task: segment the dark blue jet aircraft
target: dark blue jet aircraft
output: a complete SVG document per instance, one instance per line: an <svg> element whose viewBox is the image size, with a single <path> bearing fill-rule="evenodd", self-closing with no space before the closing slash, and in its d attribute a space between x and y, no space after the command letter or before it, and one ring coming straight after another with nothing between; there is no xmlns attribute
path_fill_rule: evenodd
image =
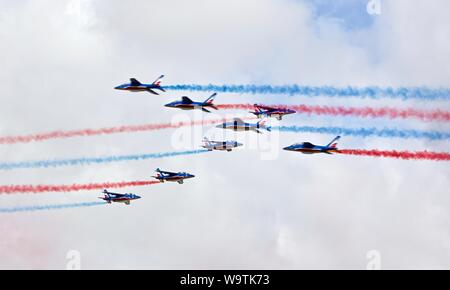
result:
<svg viewBox="0 0 450 290"><path fill-rule="evenodd" d="M323 146L315 145L309 142L294 144L290 146L283 148L284 150L301 152L301 153L305 154L309 154L322 153L331 154L334 152L338 151L337 144L337 142L340 138L340 136L336 136L330 143L325 146Z"/></svg>
<svg viewBox="0 0 450 290"><path fill-rule="evenodd" d="M184 110L189 110L200 109L205 112L209 113L211 112L205 108L212 108L218 111L218 107L214 106L213 101L215 97L218 94L214 93L207 99L203 102L196 102L192 100L186 96L183 96L181 101L175 101L165 105L167 107L174 108L178 108Z"/></svg>
<svg viewBox="0 0 450 290"><path fill-rule="evenodd" d="M115 202L120 203L125 203L126 205L130 205L130 201L138 199L142 198L141 197L134 194L122 194L110 192L109 193L106 189L102 192L104 193L104 197L98 197L103 200L104 200L109 203Z"/></svg>
<svg viewBox="0 0 450 290"><path fill-rule="evenodd" d="M178 173L166 171L162 171L158 168L156 169L157 175L152 177L157 179L161 182L169 181L172 182L178 182L179 184L183 184L185 178L186 179L187 179L195 177L194 175L184 172L178 172Z"/></svg>
<svg viewBox="0 0 450 290"><path fill-rule="evenodd" d="M137 92L146 91L156 95L160 95L158 93L153 90L159 90L165 92L165 91L160 85L160 80L165 76L163 75L162 75L152 83L150 84L144 84L140 83L137 79L133 78L130 79L130 83L120 85L115 87L115 89L120 90L125 90L133 92Z"/></svg>
<svg viewBox="0 0 450 290"><path fill-rule="evenodd" d="M255 115L259 118L270 117L274 117L278 119L278 120L282 120L283 115L293 114L297 112L296 111L291 109L279 107L272 107L255 104L255 111L253 111L249 112Z"/></svg>

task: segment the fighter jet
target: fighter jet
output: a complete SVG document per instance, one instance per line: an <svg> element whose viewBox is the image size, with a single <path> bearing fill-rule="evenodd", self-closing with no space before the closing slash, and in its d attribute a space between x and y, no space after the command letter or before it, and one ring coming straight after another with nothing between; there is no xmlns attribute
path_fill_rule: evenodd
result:
<svg viewBox="0 0 450 290"><path fill-rule="evenodd" d="M281 120L284 115L292 114L296 113L296 111L291 109L280 107L271 107L260 105L254 104L255 108L255 111L253 111L249 112L255 115L259 118L268 117L275 117L279 120Z"/></svg>
<svg viewBox="0 0 450 290"><path fill-rule="evenodd" d="M179 182L177 183L182 184L184 183L184 179L187 179L195 177L194 175L184 172L180 172L176 173L174 172L162 171L158 168L156 169L157 175L152 177L157 179L161 182L169 181L174 182Z"/></svg>
<svg viewBox="0 0 450 290"><path fill-rule="evenodd" d="M204 143L202 147L208 149L209 151L218 150L225 150L229 152L233 150L231 149L244 145L235 141L211 141L207 139L209 138L204 137L203 142Z"/></svg>
<svg viewBox="0 0 450 290"><path fill-rule="evenodd" d="M160 85L161 81L160 81L164 76L165 75L161 75L160 77L156 79L153 83L149 84L143 84L136 79L134 78L130 78L130 83L123 84L115 87L115 89L120 90L125 90L133 92L137 92L146 91L153 94L158 95L160 94L154 91L155 90L159 90L163 92L165 92L165 91Z"/></svg>
<svg viewBox="0 0 450 290"><path fill-rule="evenodd" d="M181 101L175 101L165 105L167 107L174 108L178 108L184 110L189 110L200 109L205 112L209 113L211 112L205 108L212 108L218 111L218 107L214 106L213 101L215 97L218 94L214 93L207 99L203 102L196 102L192 100L186 96L183 96Z"/></svg>
<svg viewBox="0 0 450 290"><path fill-rule="evenodd" d="M302 143L294 144L290 146L283 148L284 150L301 152L301 153L305 154L309 154L322 153L331 154L338 151L337 144L337 142L340 138L340 136L336 136L330 143L325 146L314 145L314 144L307 142Z"/></svg>
<svg viewBox="0 0 450 290"><path fill-rule="evenodd" d="M264 129L271 132L271 128L264 125L264 124L266 120L262 120L256 123L257 124L247 123L243 121L239 118L235 118L232 122L226 122L222 124L216 126L216 128L231 129L235 131L253 131L258 133L262 132L258 129Z"/></svg>
<svg viewBox="0 0 450 290"><path fill-rule="evenodd" d="M122 194L110 192L109 193L106 189L102 192L104 193L104 197L99 197L99 199L101 199L109 203L115 202L120 203L125 203L126 205L130 205L130 202L133 200L140 199L141 197L134 194L124 193L126 194Z"/></svg>

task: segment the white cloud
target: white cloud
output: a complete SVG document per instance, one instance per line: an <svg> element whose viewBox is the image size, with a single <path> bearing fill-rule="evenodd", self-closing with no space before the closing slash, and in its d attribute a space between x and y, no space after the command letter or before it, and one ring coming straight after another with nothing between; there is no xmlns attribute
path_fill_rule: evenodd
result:
<svg viewBox="0 0 450 290"><path fill-rule="evenodd" d="M0 268L65 268L67 250L80 250L83 268L365 268L367 250L376 249L382 253L383 268L449 268L448 237L449 219L445 206L448 202L448 167L445 163L384 160L338 156L308 156L282 151L276 161L261 161L259 151L242 149L229 154L216 152L204 155L94 166L2 172L1 184L52 183L57 184L141 179L148 178L156 167L193 172L197 177L182 185L168 184L126 189L144 196L130 208L117 206L10 215L1 221ZM313 17L309 4L297 1L66 1L41 1L10 3L0 15L0 42L1 65L0 78L2 84L0 126L1 135L54 130L170 121L176 111L160 108L170 100L179 98L180 94L171 92L161 96L116 92L111 87L133 76L147 82L163 72L167 75L166 83L288 83L344 85L424 85L449 86L449 21L445 14L450 4L436 0L432 6L426 1L383 1L383 13L366 29L350 32L331 19ZM1 161L171 151L171 129L166 131L84 138L0 147ZM365 104L433 107L437 105L418 102L311 99L296 97L221 95L216 102L252 102L256 100L314 104L360 105ZM362 140L346 137L341 143L343 147L392 148L446 150L445 142L374 139ZM94 200L98 193L0 196L1 206L42 203ZM286 118L286 122L317 125L370 126L373 122L356 119L335 119L298 116ZM330 137L311 134L298 135L282 133L279 147L305 139L324 144ZM376 126L418 127L448 130L448 125L424 125L417 122L377 122ZM438 106L448 110L448 103L440 102ZM204 98L205 94L195 93L193 98Z"/></svg>

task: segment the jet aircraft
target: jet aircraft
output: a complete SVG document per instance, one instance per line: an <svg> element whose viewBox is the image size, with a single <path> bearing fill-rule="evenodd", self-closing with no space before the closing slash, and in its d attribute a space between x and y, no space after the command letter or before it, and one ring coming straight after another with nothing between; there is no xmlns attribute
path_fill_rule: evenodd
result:
<svg viewBox="0 0 450 290"><path fill-rule="evenodd" d="M130 79L130 83L126 83L115 87L115 89L120 90L125 90L133 92L139 92L146 91L153 94L158 95L160 94L155 91L155 90L159 90L163 92L165 92L165 90L160 86L161 82L160 80L165 76L163 75L162 75L156 79L153 83L149 84L144 84L138 81L137 79L133 78Z"/></svg>
<svg viewBox="0 0 450 290"><path fill-rule="evenodd" d="M169 181L174 182L178 182L179 184L183 184L185 179L187 179L195 177L194 175L184 172L180 172L176 173L175 172L163 171L158 168L156 169L157 175L152 177L157 179L161 182Z"/></svg>
<svg viewBox="0 0 450 290"><path fill-rule="evenodd" d="M331 154L338 151L337 144L337 142L340 138L340 136L337 136L328 144L324 146L316 145L309 142L298 143L284 148L282 149L289 151L293 151L300 152L304 154L311 154L322 153Z"/></svg>
<svg viewBox="0 0 450 290"><path fill-rule="evenodd" d="M109 203L115 202L118 203L125 203L126 205L130 205L130 202L133 200L140 199L141 197L134 194L127 193L123 194L116 193L110 192L105 189L103 192L104 193L104 197L99 197L99 199L101 199Z"/></svg>
<svg viewBox="0 0 450 290"><path fill-rule="evenodd" d="M207 139L209 138L204 137L203 142L204 143L202 147L208 149L209 151L218 150L225 150L229 152L232 151L233 148L236 148L243 145L244 144L239 143L236 141L211 141Z"/></svg>
<svg viewBox="0 0 450 290"><path fill-rule="evenodd" d="M259 118L270 117L274 117L279 120L281 120L284 115L292 114L296 113L296 111L291 109L280 107L272 107L255 104L255 111L253 111L249 112L255 115Z"/></svg>
<svg viewBox="0 0 450 290"><path fill-rule="evenodd" d="M174 108L178 108L184 110L189 110L200 109L205 112L210 113L210 112L207 108L212 108L216 110L218 110L218 109L213 103L214 98L218 94L214 93L207 99L203 102L196 102L192 100L188 97L187 96L183 96L181 100L172 102L165 105L167 107Z"/></svg>
<svg viewBox="0 0 450 290"><path fill-rule="evenodd" d="M266 120L262 120L256 123L257 124L243 122L245 121L239 118L235 118L232 122L226 122L222 124L216 126L216 128L230 129L236 131L253 131L259 133L261 133L260 129L264 129L268 131L272 131L270 127L264 125L264 124Z"/></svg>

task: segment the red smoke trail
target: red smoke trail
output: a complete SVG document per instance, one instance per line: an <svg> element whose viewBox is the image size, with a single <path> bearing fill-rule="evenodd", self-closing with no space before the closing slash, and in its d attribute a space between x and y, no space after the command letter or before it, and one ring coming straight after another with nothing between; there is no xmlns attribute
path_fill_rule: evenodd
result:
<svg viewBox="0 0 450 290"><path fill-rule="evenodd" d="M269 106L293 109L298 113L309 114L339 116L345 116L378 118L385 117L392 119L402 119L415 118L424 121L431 121L450 122L450 112L439 110L421 110L409 108L410 109L398 109L386 107L381 108L361 107L345 107L339 106L335 107L327 106L287 105L269 105ZM0 136L0 144L9 144L35 142L53 139L59 139L84 136L107 135L112 134L149 131L200 125L210 125L222 122L229 121L224 119L215 119L211 120L205 120L185 122L152 124L122 126L92 129L86 129L67 131L57 131L27 135L11 136ZM220 109L254 110L254 105L250 104L224 104L216 106ZM254 119L249 117L244 119Z"/></svg>
<svg viewBox="0 0 450 290"><path fill-rule="evenodd" d="M100 183L83 184L61 185L0 185L0 194L30 193L60 192L70 192L86 190L99 190L111 188L119 188L135 186L146 186L161 183L158 181L132 181L128 182Z"/></svg>
<svg viewBox="0 0 450 290"><path fill-rule="evenodd" d="M409 108L407 109L398 109L386 107L379 108L363 107L345 107L339 106L335 107L327 106L288 105L268 105L266 106L277 107L292 109L298 113L322 115L343 116L364 117L379 118L384 117L392 119L403 119L414 118L423 121L433 121L450 122L450 112L437 109L435 110L422 110ZM250 104L225 104L216 106L220 109L253 110L255 105Z"/></svg>
<svg viewBox="0 0 450 290"><path fill-rule="evenodd" d="M450 161L450 153L440 152L419 151L415 152L405 151L399 151L391 150L393 151L381 150L370 150L348 149L344 149L337 152L341 154L362 156L381 157L390 158L394 158L406 160L421 160L444 161Z"/></svg>
<svg viewBox="0 0 450 290"><path fill-rule="evenodd" d="M67 131L56 131L52 132L35 134L16 136L8 136L0 137L0 144L8 144L23 143L43 141L51 139L58 139L75 137L86 136L105 135L121 133L138 132L158 130L172 128L178 128L186 126L207 125L217 124L218 123L228 121L225 119L215 119L213 120L205 120L185 122L169 123L134 125L113 127L94 129L86 129Z"/></svg>

